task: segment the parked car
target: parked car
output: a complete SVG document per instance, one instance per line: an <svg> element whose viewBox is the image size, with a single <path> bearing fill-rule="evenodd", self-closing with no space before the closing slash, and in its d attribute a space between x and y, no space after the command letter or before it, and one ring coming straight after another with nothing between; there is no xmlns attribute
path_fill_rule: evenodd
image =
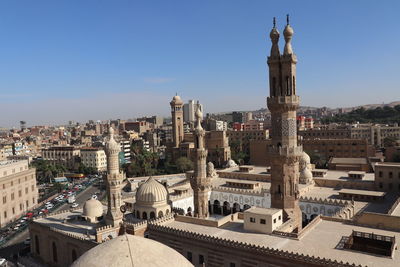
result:
<svg viewBox="0 0 400 267"><path fill-rule="evenodd" d="M71 206L71 208L75 208L79 206L79 204L77 203L73 203Z"/></svg>
<svg viewBox="0 0 400 267"><path fill-rule="evenodd" d="M98 199L97 195L93 194L95 195L92 195L92 198L97 200Z"/></svg>

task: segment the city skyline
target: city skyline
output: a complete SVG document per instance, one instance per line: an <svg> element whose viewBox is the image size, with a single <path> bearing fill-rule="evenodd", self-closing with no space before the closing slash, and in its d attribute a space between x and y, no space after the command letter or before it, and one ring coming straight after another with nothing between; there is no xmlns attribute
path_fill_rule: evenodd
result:
<svg viewBox="0 0 400 267"><path fill-rule="evenodd" d="M269 53L270 42L268 37L274 15L278 14L277 27L282 34L286 13L291 14L291 23L295 31L293 42L295 52L301 60L298 66L298 89L304 106L326 106L334 108L395 101L400 100L396 80L396 63L400 57L397 49L400 39L393 31L399 23L395 11L399 4L394 1L386 1L377 6L377 1L361 1L326 3L308 1L300 5L294 2L282 9L272 2L254 1L250 4L242 2L204 2L200 5L176 1L170 4L160 2L156 5L123 1L119 6L97 1L74 4L45 2L39 3L0 3L0 39L2 43L0 74L2 78L0 85L1 111L10 115L0 121L0 127L18 126L19 120L26 120L29 125L40 124L63 124L69 120L84 121L91 119L130 118L153 114L167 116L170 112L168 103L176 91L185 102L190 99L198 99L205 107L205 112L221 112L233 110L254 110L266 107L265 100L268 93L268 83L266 58ZM283 50L282 39L280 45Z"/></svg>

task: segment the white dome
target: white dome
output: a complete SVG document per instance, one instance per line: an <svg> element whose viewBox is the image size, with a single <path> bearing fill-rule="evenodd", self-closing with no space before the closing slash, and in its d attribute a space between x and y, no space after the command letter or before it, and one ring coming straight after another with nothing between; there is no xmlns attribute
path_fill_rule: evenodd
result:
<svg viewBox="0 0 400 267"><path fill-rule="evenodd" d="M135 266L158 267L176 266L185 267L193 266L185 257L173 249L156 241L134 235L124 234L91 249L78 258L71 266L74 267L126 267Z"/></svg>
<svg viewBox="0 0 400 267"><path fill-rule="evenodd" d="M302 181L309 181L313 179L313 176L311 170L308 168L303 169L300 173L300 177L298 178Z"/></svg>
<svg viewBox="0 0 400 267"><path fill-rule="evenodd" d="M183 102L180 96L176 95L175 95L172 100L171 103L172 104L183 104Z"/></svg>
<svg viewBox="0 0 400 267"><path fill-rule="evenodd" d="M142 204L152 204L158 202L165 202L167 201L168 193L166 189L162 184L157 181L152 177L149 177L147 181L139 186L136 193L136 202Z"/></svg>
<svg viewBox="0 0 400 267"><path fill-rule="evenodd" d="M84 217L93 218L97 218L102 216L103 214L103 206L101 202L95 199L91 198L84 203L83 210L83 215Z"/></svg>
<svg viewBox="0 0 400 267"><path fill-rule="evenodd" d="M310 156L305 152L303 150L302 156L301 154L300 162L299 162L301 166L302 164L306 165L310 164L311 160L310 161Z"/></svg>

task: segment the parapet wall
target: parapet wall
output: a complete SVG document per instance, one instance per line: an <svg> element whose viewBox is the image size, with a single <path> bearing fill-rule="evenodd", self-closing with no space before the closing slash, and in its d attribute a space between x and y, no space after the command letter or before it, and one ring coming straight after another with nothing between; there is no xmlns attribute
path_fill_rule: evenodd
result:
<svg viewBox="0 0 400 267"><path fill-rule="evenodd" d="M364 212L354 217L355 223L372 227L380 229L386 229L396 231L400 231L400 216L394 216L386 214L375 213L369 212Z"/></svg>
<svg viewBox="0 0 400 267"><path fill-rule="evenodd" d="M217 173L221 179L222 178L237 179L244 180L259 181L264 182L271 181L271 177L270 174L258 174L250 173L238 172L222 171L218 171Z"/></svg>
<svg viewBox="0 0 400 267"><path fill-rule="evenodd" d="M258 262L257 265L265 265L265 263L276 264L280 263L280 266L319 266L352 267L356 266L355 264L340 262L334 260L307 255L261 246L246 243L197 233L173 228L157 224L149 224L148 226L149 236L157 241L167 243L170 238L180 240L201 246L206 246L215 248L214 252L220 255L228 257L231 255L240 254L243 260L251 259L254 261ZM229 255L223 255L226 251ZM207 260L212 261L211 256Z"/></svg>
<svg viewBox="0 0 400 267"><path fill-rule="evenodd" d="M238 219L239 213L239 212L232 214L221 218L221 219L216 220L212 220L204 219L193 217L180 215L176 215L175 218L176 221L201 225L206 226L215 227L219 227L227 223Z"/></svg>
<svg viewBox="0 0 400 267"><path fill-rule="evenodd" d="M362 181L353 180L355 181L343 180L338 180L323 178L318 178L314 177L315 186L316 185L321 187L340 188L354 189L365 190L376 190L374 181L366 181L360 180Z"/></svg>

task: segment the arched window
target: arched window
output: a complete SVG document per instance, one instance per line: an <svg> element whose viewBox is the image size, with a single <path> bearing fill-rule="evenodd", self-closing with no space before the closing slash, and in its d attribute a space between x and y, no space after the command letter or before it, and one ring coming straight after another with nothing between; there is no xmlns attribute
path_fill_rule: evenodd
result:
<svg viewBox="0 0 400 267"><path fill-rule="evenodd" d="M155 213L152 211L150 214L150 219L155 219Z"/></svg>
<svg viewBox="0 0 400 267"><path fill-rule="evenodd" d="M296 93L296 87L295 80L295 76L293 76L292 87L292 92L294 96Z"/></svg>
<svg viewBox="0 0 400 267"><path fill-rule="evenodd" d="M72 256L72 262L74 262L77 258L77 254L75 249L72 249L72 254L71 252Z"/></svg>
<svg viewBox="0 0 400 267"><path fill-rule="evenodd" d="M37 235L35 235L35 248L36 254L40 255L40 252L39 239Z"/></svg>
<svg viewBox="0 0 400 267"><path fill-rule="evenodd" d="M170 214L169 213L169 209L166 210L166 215Z"/></svg>
<svg viewBox="0 0 400 267"><path fill-rule="evenodd" d="M161 211L159 211L158 215L159 219L161 217L163 217L163 212Z"/></svg>
<svg viewBox="0 0 400 267"><path fill-rule="evenodd" d="M140 210L139 212L138 210L136 215L139 220L140 218Z"/></svg>
<svg viewBox="0 0 400 267"><path fill-rule="evenodd" d="M278 185L278 192L280 195L281 191L281 187L282 186Z"/></svg>
<svg viewBox="0 0 400 267"><path fill-rule="evenodd" d="M276 79L277 78L273 77L272 84L272 96L276 96Z"/></svg>
<svg viewBox="0 0 400 267"><path fill-rule="evenodd" d="M142 214L142 219L147 220L147 214L148 213L144 212Z"/></svg>
<svg viewBox="0 0 400 267"><path fill-rule="evenodd" d="M286 95L289 95L287 96L292 95L290 93L289 78L290 77L286 76Z"/></svg>
<svg viewBox="0 0 400 267"><path fill-rule="evenodd" d="M52 242L52 246L53 258L53 262L57 262L58 261L57 248L55 242Z"/></svg>

